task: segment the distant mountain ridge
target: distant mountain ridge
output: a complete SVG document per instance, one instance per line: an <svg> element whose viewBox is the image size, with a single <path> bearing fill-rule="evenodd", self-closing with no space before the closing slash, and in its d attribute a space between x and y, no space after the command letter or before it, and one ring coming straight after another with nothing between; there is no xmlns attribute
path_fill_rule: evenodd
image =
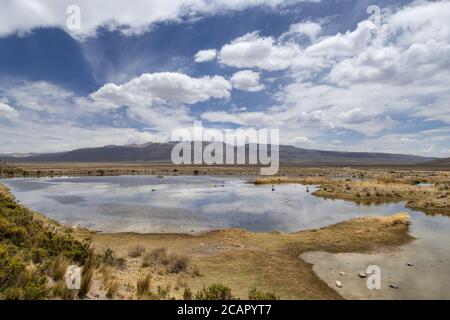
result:
<svg viewBox="0 0 450 320"><path fill-rule="evenodd" d="M127 145L123 146L111 145L100 147L77 149L65 152L35 154L13 155L5 155L0 154L0 160L8 162L138 162L171 163L171 155L172 149L177 142L159 143L151 143ZM327 151L298 148L293 146L285 145L280 145L279 149L280 157L280 163L285 164L314 165L404 165L421 164L433 161L441 161L441 159L411 155L383 153L353 152Z"/></svg>
<svg viewBox="0 0 450 320"><path fill-rule="evenodd" d="M450 169L450 158L442 158L444 159L439 159L433 160L429 162L424 163L424 165L430 166L433 167L449 167Z"/></svg>

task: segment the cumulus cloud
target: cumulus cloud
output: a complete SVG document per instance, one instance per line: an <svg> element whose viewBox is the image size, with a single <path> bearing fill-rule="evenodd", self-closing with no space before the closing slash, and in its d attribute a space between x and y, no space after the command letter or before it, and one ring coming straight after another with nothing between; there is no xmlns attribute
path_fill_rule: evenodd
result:
<svg viewBox="0 0 450 320"><path fill-rule="evenodd" d="M47 83L30 83L24 88L9 88L6 95L11 101L4 102L18 113L14 121L25 120L21 116L26 108L29 123L42 122L42 128L29 126L25 132L32 138L32 131L53 134L45 128L55 112L79 135L87 138L89 131L81 128L70 117L86 117L94 123L96 118L89 113L111 113L125 130L131 120L143 123L152 129L152 134L159 133L196 118L192 115L193 104L211 99L229 99L232 87L240 90L256 91L264 89L259 81L259 71L274 71L271 77L282 75L283 81L269 82L268 78L265 79L266 86L274 93L271 96L276 101L256 111L249 104L248 109L229 108L228 111L215 109L201 113L202 119L221 124L230 123L240 126L280 128L282 143L307 143L310 148L338 148L356 151L394 151L395 152L447 155L450 132L450 1L431 2L417 1L407 5L386 8L380 29L367 20L342 33L329 33L330 27L325 22L303 21L292 25L279 37L262 35L256 31L245 34L224 45L217 52L212 49L209 55L201 51L194 57L197 60L213 59L212 50L221 64L242 69L260 69L237 71L228 82L223 76L194 78L178 73L148 73L121 84L119 82L106 84L88 97L80 97L69 91ZM87 30L95 30L98 25L109 25L124 32L140 32L149 26L152 21L172 19L176 21L187 13L213 12L219 3L223 8L244 9L250 3L262 3L261 1L202 1L183 7L182 14L174 10L171 18L164 12L165 4L162 4L159 18L150 12L149 17L136 18L129 11L126 14L137 19L128 23L126 18L111 19L112 11L107 11L101 19L88 17ZM8 1L7 6L24 9L13 22L5 18L5 9L0 12L0 34L29 30L40 23L42 17L23 19L23 15L30 10L39 10L46 21L53 21L45 2ZM447 131L421 132L424 122L433 123L434 129L447 128ZM150 136L139 131L128 135L143 140ZM139 10L145 12L142 6L150 6L157 2L149 1L138 5ZM269 0L262 2L274 6L282 2ZM51 123L48 128L58 125L63 129L64 125ZM0 113L10 109L0 106ZM54 26L62 25L55 18ZM20 129L13 132L20 138ZM126 119L121 119L121 112L126 114ZM415 134L404 134L404 132L416 132ZM27 25L20 21L27 20Z"/></svg>
<svg viewBox="0 0 450 320"><path fill-rule="evenodd" d="M130 117L142 122L143 121L149 126L159 130L165 130L170 131L193 118L189 115L189 109L185 105L190 105L200 102L206 101L212 98L229 98L231 87L230 83L224 78L220 76L193 78L187 75L179 73L164 72L162 73L144 74L129 81L129 82L119 85L111 83L105 85L90 95L91 99L107 108L117 108L125 106Z"/></svg>
<svg viewBox="0 0 450 320"><path fill-rule="evenodd" d="M297 45L290 43L280 44L272 37L263 37L258 34L258 32L252 32L236 39L222 47L220 51L220 62L226 65L241 68L258 68L271 71L278 70L283 70L289 68L292 60L297 58L300 54L300 50Z"/></svg>
<svg viewBox="0 0 450 320"><path fill-rule="evenodd" d="M354 108L347 112L343 112L338 115L338 118L344 122L344 123L353 124L357 124L361 123L366 122L372 119L372 116L367 112L359 108Z"/></svg>
<svg viewBox="0 0 450 320"><path fill-rule="evenodd" d="M255 92L260 91L264 89L264 85L260 84L260 73L249 70L243 70L237 72L231 77L230 81L233 87L240 90L251 92Z"/></svg>
<svg viewBox="0 0 450 320"><path fill-rule="evenodd" d="M117 105L150 105L154 102L166 101L168 102L192 104L214 98L228 98L230 95L231 85L226 79L220 76L193 78L185 74L170 72L148 74L150 73L146 73L122 85L118 85L110 83L105 85L91 95L93 99L111 102Z"/></svg>
<svg viewBox="0 0 450 320"><path fill-rule="evenodd" d="M195 62L200 63L214 60L215 58L216 60L217 52L215 49L209 49L207 50L200 50L199 53L198 51L194 57L195 58Z"/></svg>
<svg viewBox="0 0 450 320"><path fill-rule="evenodd" d="M370 142L380 150L388 150L382 143L388 141L392 147L395 141L407 141L409 149L404 152L420 153L419 146L401 138L389 140L384 132L393 132L405 126L412 130L418 130L415 126L424 121L436 121L443 125L450 123L450 79L448 75L450 68L450 26L450 1L428 2L418 1L403 7L389 8L383 13L382 25L378 29L371 21L362 21L353 30L329 35L322 35L320 25L310 25L306 22L293 25L278 39L260 36L257 32L249 33L225 45L220 51L220 61L226 65L243 68L259 68L265 70L284 70L292 79L291 83L281 86L274 96L278 103L258 113L258 117L248 117L249 112L229 112L225 114L206 113L205 117L213 121L223 119L242 125L281 125L281 138L288 142L298 136L311 137L312 145L319 148L326 145L334 146L333 141L342 141L342 148L350 148L341 134L345 135L357 133L365 139L351 140L354 149L371 150ZM291 36L296 33L308 34L309 42L297 42ZM433 153L440 154L439 147L443 142L435 137ZM422 136L416 140L425 141Z"/></svg>
<svg viewBox="0 0 450 320"><path fill-rule="evenodd" d="M306 0L218 0L214 1L204 0L173 0L129 1L126 5L120 0L57 0L3 0L0 15L0 37L14 33L26 33L36 28L47 27L59 27L65 29L71 34L78 37L94 36L98 27L102 26L112 30L119 30L124 33L129 34L141 33L148 30L152 24L167 21L180 21L201 16L246 9L250 7L262 5L273 8ZM67 29L66 23L70 15L66 13L69 5L75 5L79 7L81 12L81 29Z"/></svg>

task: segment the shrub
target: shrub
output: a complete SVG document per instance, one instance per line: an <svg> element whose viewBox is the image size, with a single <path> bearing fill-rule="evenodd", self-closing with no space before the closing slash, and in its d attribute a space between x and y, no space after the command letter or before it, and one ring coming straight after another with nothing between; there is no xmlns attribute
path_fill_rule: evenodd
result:
<svg viewBox="0 0 450 320"><path fill-rule="evenodd" d="M107 248L99 257L100 262L108 266L112 266L120 268L123 268L126 264L126 260L123 258L119 257L115 257L114 253L111 249Z"/></svg>
<svg viewBox="0 0 450 320"><path fill-rule="evenodd" d="M0 297L10 300L31 300L42 299L48 296L48 291L46 287L47 279L39 273L39 271L35 269L27 269L23 263L14 258L2 257L0 264L1 264L0 273L2 290Z"/></svg>
<svg viewBox="0 0 450 320"><path fill-rule="evenodd" d="M167 255L167 249L162 247L163 248L158 248L154 249L145 255L144 255L142 263L142 267L147 267L152 265L155 266L160 265L167 266L167 271L170 273L178 273L187 271L189 264L189 258L185 256L174 254Z"/></svg>
<svg viewBox="0 0 450 320"><path fill-rule="evenodd" d="M16 249L11 246L7 246L0 244L0 292L8 287L13 286L17 283L21 274L25 269L26 266L24 262L19 259L15 257Z"/></svg>
<svg viewBox="0 0 450 320"><path fill-rule="evenodd" d="M33 248L30 253L30 257L33 263L38 264L43 262L44 260L48 255L47 251L45 249L41 248Z"/></svg>
<svg viewBox="0 0 450 320"><path fill-rule="evenodd" d="M154 249L145 255L144 254L142 265L143 267L147 267L153 265L162 264L166 265L168 261L167 258L167 249L162 247Z"/></svg>
<svg viewBox="0 0 450 320"><path fill-rule="evenodd" d="M170 290L170 286L168 285L164 287L159 285L158 284L157 291L157 298L160 299L167 299L169 296Z"/></svg>
<svg viewBox="0 0 450 320"><path fill-rule="evenodd" d="M189 264L189 258L185 256L175 255L177 254L173 254L168 257L168 269L170 273L178 273L187 271Z"/></svg>
<svg viewBox="0 0 450 320"><path fill-rule="evenodd" d="M276 293L272 292L263 292L259 291L255 288L251 288L249 291L248 296L249 300L279 300L279 297L274 294Z"/></svg>
<svg viewBox="0 0 450 320"><path fill-rule="evenodd" d="M146 250L143 246L139 245L132 247L129 249L128 256L132 258L136 258L142 256Z"/></svg>
<svg viewBox="0 0 450 320"><path fill-rule="evenodd" d="M219 283L214 283L207 287L205 287L196 293L195 298L197 300L233 300L234 298L231 293L231 289Z"/></svg>
<svg viewBox="0 0 450 320"><path fill-rule="evenodd" d="M183 299L186 300L193 300L193 294L191 289L189 288L185 288L183 294Z"/></svg>
<svg viewBox="0 0 450 320"><path fill-rule="evenodd" d="M89 244L76 241L72 236L59 234L55 229L51 230L41 221L35 220L32 211L16 203L14 198L0 185L0 298L13 299L41 299L46 297L51 293L47 286L47 278L43 275L47 274L58 281L62 279L69 264L75 262L83 262L92 253Z"/></svg>

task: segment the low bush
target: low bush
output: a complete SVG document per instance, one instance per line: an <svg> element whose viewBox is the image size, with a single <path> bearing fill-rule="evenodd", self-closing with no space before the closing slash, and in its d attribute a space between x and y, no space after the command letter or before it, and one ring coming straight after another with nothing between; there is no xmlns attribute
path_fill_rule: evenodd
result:
<svg viewBox="0 0 450 320"><path fill-rule="evenodd" d="M232 296L230 288L225 286L219 283L215 283L208 286L209 287L204 287L196 293L195 298L197 300L232 300L236 299Z"/></svg>
<svg viewBox="0 0 450 320"><path fill-rule="evenodd" d="M279 297L273 292L263 292L259 291L255 288L251 288L249 291L248 296L249 300L279 300Z"/></svg>
<svg viewBox="0 0 450 320"><path fill-rule="evenodd" d="M153 265L163 264L163 265L167 264L168 260L167 259L167 249L162 247L161 248L157 248L144 255L142 265L143 267L147 267Z"/></svg>
<svg viewBox="0 0 450 320"><path fill-rule="evenodd" d="M129 249L128 256L132 258L135 258L140 257L144 254L146 250L143 246L138 245L133 247L132 247Z"/></svg>
<svg viewBox="0 0 450 320"><path fill-rule="evenodd" d="M183 294L183 300L193 300L193 294L191 289L189 288L185 288Z"/></svg>
<svg viewBox="0 0 450 320"><path fill-rule="evenodd" d="M51 294L46 274L57 281L62 279L69 264L83 264L92 253L89 243L79 242L68 234L61 234L54 227L51 231L39 220L35 219L32 211L16 203L14 199L1 184L0 187L0 298L7 299L44 299Z"/></svg>

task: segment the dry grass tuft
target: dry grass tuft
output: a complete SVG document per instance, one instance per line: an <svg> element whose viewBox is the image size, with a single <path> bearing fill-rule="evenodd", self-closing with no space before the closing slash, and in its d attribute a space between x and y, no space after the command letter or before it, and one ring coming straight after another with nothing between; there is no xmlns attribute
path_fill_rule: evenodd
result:
<svg viewBox="0 0 450 320"><path fill-rule="evenodd" d="M138 279L136 287L136 293L138 297L138 298L142 297L147 294L150 293L150 288L151 274L147 274L145 277Z"/></svg>
<svg viewBox="0 0 450 320"><path fill-rule="evenodd" d="M54 279L56 281L61 280L63 279L68 267L70 263L68 259L64 256L60 255L54 259L50 264L47 271L48 275Z"/></svg>
<svg viewBox="0 0 450 320"><path fill-rule="evenodd" d="M131 258L136 258L140 257L144 254L146 250L143 246L139 245L132 247L129 249L128 256Z"/></svg>
<svg viewBox="0 0 450 320"><path fill-rule="evenodd" d="M408 213L398 213L391 216L385 217L378 217L377 220L386 225L393 225L402 224L408 226L410 223L410 217Z"/></svg>

